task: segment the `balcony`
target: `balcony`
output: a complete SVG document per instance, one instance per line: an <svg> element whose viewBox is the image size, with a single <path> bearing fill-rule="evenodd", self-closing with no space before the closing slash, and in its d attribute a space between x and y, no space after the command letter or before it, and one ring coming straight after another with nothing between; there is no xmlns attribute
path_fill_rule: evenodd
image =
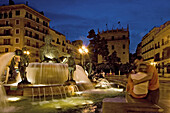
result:
<svg viewBox="0 0 170 113"><path fill-rule="evenodd" d="M4 34L0 34L0 38L12 38L13 35L10 33L6 33L8 34L2 33Z"/></svg>
<svg viewBox="0 0 170 113"><path fill-rule="evenodd" d="M12 24L0 24L0 27L5 28L12 29Z"/></svg>
<svg viewBox="0 0 170 113"><path fill-rule="evenodd" d="M23 26L31 29L34 31L37 31L38 33L47 34L49 33L47 32L42 31L44 30L37 29L37 28L27 24L26 24Z"/></svg>
<svg viewBox="0 0 170 113"><path fill-rule="evenodd" d="M43 22L37 22L36 19L32 18L31 18L27 15L25 15L25 18L30 19L30 20L42 25L45 27L49 28L48 24L44 24Z"/></svg>
<svg viewBox="0 0 170 113"><path fill-rule="evenodd" d="M0 46L13 46L13 44L9 43L0 43Z"/></svg>
<svg viewBox="0 0 170 113"><path fill-rule="evenodd" d="M37 46L34 44L25 43L25 45L34 49L39 49L39 46Z"/></svg>

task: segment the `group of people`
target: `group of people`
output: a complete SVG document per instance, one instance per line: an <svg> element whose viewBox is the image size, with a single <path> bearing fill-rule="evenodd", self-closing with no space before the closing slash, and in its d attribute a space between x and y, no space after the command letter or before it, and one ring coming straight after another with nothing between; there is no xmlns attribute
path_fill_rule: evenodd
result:
<svg viewBox="0 0 170 113"><path fill-rule="evenodd" d="M157 71L155 67L154 66L144 62L142 57L138 55L134 62L134 64L136 68L131 71L128 77L127 90L128 93L134 98L141 98L145 99L154 104L157 104L159 99L159 79Z"/></svg>

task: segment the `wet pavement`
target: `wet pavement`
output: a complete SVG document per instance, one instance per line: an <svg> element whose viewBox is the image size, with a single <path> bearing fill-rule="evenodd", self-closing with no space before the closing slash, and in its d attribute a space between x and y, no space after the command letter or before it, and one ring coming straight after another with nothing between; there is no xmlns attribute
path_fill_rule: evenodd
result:
<svg viewBox="0 0 170 113"><path fill-rule="evenodd" d="M164 108L164 112L162 113L170 113L170 77L168 78L163 77L159 77L160 83L160 96L158 106L160 106L163 110ZM110 76L109 81L115 80L127 82L127 78L126 77L118 76L113 76L115 77L111 77Z"/></svg>
<svg viewBox="0 0 170 113"><path fill-rule="evenodd" d="M170 113L170 78L164 78L160 77L160 97L158 105L165 110L164 111L163 113Z"/></svg>

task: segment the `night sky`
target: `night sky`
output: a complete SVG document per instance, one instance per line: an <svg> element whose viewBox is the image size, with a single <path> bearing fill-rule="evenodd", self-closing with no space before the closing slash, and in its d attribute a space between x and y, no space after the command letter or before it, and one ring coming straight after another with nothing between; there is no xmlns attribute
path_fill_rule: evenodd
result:
<svg viewBox="0 0 170 113"><path fill-rule="evenodd" d="M130 52L133 53L136 51L137 44L141 41L142 37L146 34L155 26L159 26L170 20L170 0L13 0L16 4L20 4L20 3L24 4L28 1L28 5L37 11L43 11L45 16L51 19L50 26L53 29L64 34L68 40L83 40L85 45L89 44L87 37L89 30L94 29L97 34L98 27L100 31L108 29L114 29L122 27L126 28L128 23L130 30ZM4 4L8 5L8 0L0 0L0 5ZM120 24L117 23L120 22ZM107 28L106 26L107 23Z"/></svg>

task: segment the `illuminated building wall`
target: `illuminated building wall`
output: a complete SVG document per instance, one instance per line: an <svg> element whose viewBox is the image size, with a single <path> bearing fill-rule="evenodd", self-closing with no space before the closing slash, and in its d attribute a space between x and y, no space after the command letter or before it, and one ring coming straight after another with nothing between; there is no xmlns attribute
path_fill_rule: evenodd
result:
<svg viewBox="0 0 170 113"><path fill-rule="evenodd" d="M159 27L155 27L147 34L143 37L142 42L142 56L144 57L145 61L155 65L160 75L165 76L170 76L170 33L170 20Z"/></svg>
<svg viewBox="0 0 170 113"><path fill-rule="evenodd" d="M41 13L38 12L24 4L17 4L19 5L0 6L0 53L13 52L17 49L21 49L25 46L30 52L30 58L31 56L30 62L38 62L40 61L39 54L39 48L45 44L44 41L46 35L48 34L52 35L53 38L52 43L54 46L58 47L60 51L66 52L66 39L64 35L50 28L49 25L50 19L46 17Z"/></svg>
<svg viewBox="0 0 170 113"><path fill-rule="evenodd" d="M115 50L117 54L117 56L121 59L121 63L125 64L125 63L129 62L129 42L130 44L129 35L129 30L127 26L127 29L122 28L122 29L109 30L100 32L98 30L98 34L99 34L101 38L103 38L107 40L108 49L109 51L109 55L111 55ZM103 61L97 61L100 63Z"/></svg>

